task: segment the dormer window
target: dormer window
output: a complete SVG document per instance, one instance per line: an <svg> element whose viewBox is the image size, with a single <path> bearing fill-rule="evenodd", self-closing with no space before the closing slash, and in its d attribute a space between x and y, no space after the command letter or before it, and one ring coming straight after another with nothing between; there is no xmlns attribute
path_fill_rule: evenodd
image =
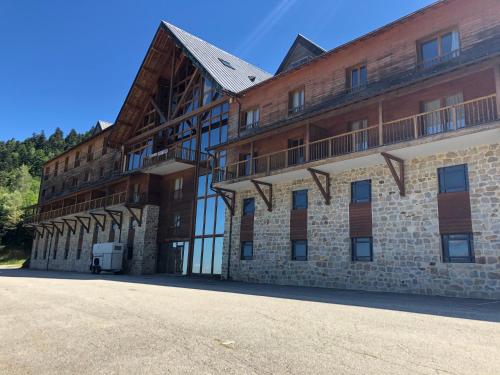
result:
<svg viewBox="0 0 500 375"><path fill-rule="evenodd" d="M235 69L230 62L221 58L218 58L219 61L225 66L231 69L235 70Z"/></svg>
<svg viewBox="0 0 500 375"><path fill-rule="evenodd" d="M305 97L305 92L304 87L294 90L289 93L289 109L288 111L290 115L292 115L300 112L304 109Z"/></svg>
<svg viewBox="0 0 500 375"><path fill-rule="evenodd" d="M259 126L260 115L260 111L259 108L254 108L250 110L249 110L244 113L244 120L243 118L244 124L244 128L246 129L250 129L255 128Z"/></svg>

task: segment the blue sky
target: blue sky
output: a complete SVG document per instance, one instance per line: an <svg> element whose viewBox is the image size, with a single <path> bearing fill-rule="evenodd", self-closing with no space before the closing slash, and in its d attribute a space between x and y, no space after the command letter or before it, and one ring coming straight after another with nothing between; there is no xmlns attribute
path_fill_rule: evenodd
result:
<svg viewBox="0 0 500 375"><path fill-rule="evenodd" d="M58 125L66 132L72 128L82 131L87 130L99 119L114 121L161 19L166 20L270 72L274 73L298 32L325 48L330 49L433 2L429 0L362 0L355 3L347 0L319 0L183 1L154 0L150 1L112 0L89 1L31 0L1 0L0 5L0 140L13 138L22 139L43 129L49 135Z"/></svg>

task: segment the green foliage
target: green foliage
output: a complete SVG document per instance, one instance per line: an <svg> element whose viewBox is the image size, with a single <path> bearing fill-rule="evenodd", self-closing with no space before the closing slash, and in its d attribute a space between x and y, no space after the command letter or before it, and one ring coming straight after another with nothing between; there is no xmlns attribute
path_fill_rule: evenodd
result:
<svg viewBox="0 0 500 375"><path fill-rule="evenodd" d="M11 244L25 246L29 241L27 234L22 226L23 208L36 204L38 195L43 164L48 160L83 141L91 134L91 130L81 135L72 129L65 138L62 129L58 128L47 138L43 131L28 138L23 141L18 141L13 139L6 141L0 141L0 243Z"/></svg>

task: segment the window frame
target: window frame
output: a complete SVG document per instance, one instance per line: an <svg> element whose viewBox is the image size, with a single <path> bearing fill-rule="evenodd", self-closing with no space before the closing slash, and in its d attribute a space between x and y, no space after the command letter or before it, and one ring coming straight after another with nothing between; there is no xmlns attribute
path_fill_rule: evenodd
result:
<svg viewBox="0 0 500 375"><path fill-rule="evenodd" d="M438 168L437 172L438 176L438 190L440 194L446 193L459 192L469 192L469 187L468 166L465 162L464 164L460 164L456 165L442 167ZM446 176L445 171L453 168L457 168L462 166L465 176L464 174L465 180L465 184L462 189L446 189Z"/></svg>
<svg viewBox="0 0 500 375"><path fill-rule="evenodd" d="M258 106L254 106L244 111L242 118L242 125L241 127L246 130L255 128L259 127L260 119L260 107ZM248 121L248 113L252 113L253 120L252 123L247 123ZM259 120L255 121L255 113L259 114L258 115L258 119Z"/></svg>
<svg viewBox="0 0 500 375"><path fill-rule="evenodd" d="M460 34L459 30L457 26L453 26L433 33L427 36L416 41L417 51L417 59L420 66L428 67L433 66L441 61L441 59L449 54L443 54L442 45L442 37L448 34L456 32L458 36L458 47L456 50L452 50L449 55L457 54L451 57L455 57L460 55L461 47L461 41ZM435 58L428 60L423 60L422 47L425 44L435 39L437 40L437 44L438 54Z"/></svg>
<svg viewBox="0 0 500 375"><path fill-rule="evenodd" d="M293 115L297 114L301 112L305 109L305 87L306 86L302 85L293 89L288 92L288 115ZM302 104L296 107L293 107L293 95L298 92L302 92Z"/></svg>
<svg viewBox="0 0 500 375"><path fill-rule="evenodd" d="M350 67L346 69L346 89L350 91L354 91L362 89L368 84L368 76L367 63L368 62L364 61ZM353 86L352 77L352 73L357 70L358 81L359 83L355 86ZM365 72L365 80L362 84L361 82L361 69L364 68Z"/></svg>
<svg viewBox="0 0 500 375"><path fill-rule="evenodd" d="M373 260L373 237L351 237L351 260L354 262L372 262ZM357 245L359 240L364 240L367 239L370 246L370 254L367 258L367 256L358 256L357 253L357 249L356 245Z"/></svg>
<svg viewBox="0 0 500 375"><path fill-rule="evenodd" d="M240 260L253 260L253 241L241 241L240 248ZM245 250L245 245L247 245L250 244L251 248L251 256L249 256L245 255L244 248Z"/></svg>
<svg viewBox="0 0 500 375"><path fill-rule="evenodd" d="M254 216L255 212L255 198L251 197L243 199L242 206L242 216ZM250 212L246 212L245 207L245 202L249 202L252 201L252 211Z"/></svg>
<svg viewBox="0 0 500 375"><path fill-rule="evenodd" d="M292 261L308 261L308 243L307 239L303 239L301 240L291 240L292 256ZM305 256L297 256L296 253L295 246L300 243L305 243Z"/></svg>
<svg viewBox="0 0 500 375"><path fill-rule="evenodd" d="M447 234L441 234L441 242L443 262L446 263L475 263L474 242L473 233L451 233ZM468 244L469 255L464 257L465 256L451 256L450 253L449 243L450 241L450 236L463 236L462 240L466 240Z"/></svg>
<svg viewBox="0 0 500 375"><path fill-rule="evenodd" d="M296 190L292 191L292 210L308 209L308 189L299 189L301 190ZM297 203L296 197L300 195L298 194L305 193L305 207L299 207Z"/></svg>
<svg viewBox="0 0 500 375"><path fill-rule="evenodd" d="M372 184L371 179L367 179L363 180L360 180L351 182L351 203L368 203L372 202ZM357 191L356 185L361 183L365 183L368 182L369 188L368 200L355 198Z"/></svg>

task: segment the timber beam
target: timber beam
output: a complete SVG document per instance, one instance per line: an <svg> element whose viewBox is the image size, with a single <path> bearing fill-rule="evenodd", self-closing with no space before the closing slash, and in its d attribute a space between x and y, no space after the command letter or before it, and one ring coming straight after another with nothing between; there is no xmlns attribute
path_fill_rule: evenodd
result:
<svg viewBox="0 0 500 375"><path fill-rule="evenodd" d="M331 201L331 187L330 174L326 172L320 171L316 169L310 168L306 169L308 170L317 186L323 196L325 200L325 205L330 205ZM319 177L322 176L326 179L325 180L324 186L323 184Z"/></svg>
<svg viewBox="0 0 500 375"><path fill-rule="evenodd" d="M218 195L222 198L225 204L229 210L231 214L231 216L234 216L235 208L236 192L232 190L222 188L212 187L211 188L211 189L216 191Z"/></svg>
<svg viewBox="0 0 500 375"><path fill-rule="evenodd" d="M73 234L77 233L76 232L76 229L77 221L73 219L62 219L68 228L71 232Z"/></svg>
<svg viewBox="0 0 500 375"><path fill-rule="evenodd" d="M151 98L150 101L150 102L158 114L159 114L160 118L160 123L164 123L168 120L167 119L164 113L154 99L155 98Z"/></svg>
<svg viewBox="0 0 500 375"><path fill-rule="evenodd" d="M129 212L133 219L133 220L137 221L138 225L141 226L142 224L143 213L143 209L141 206L140 208L136 207L131 207L127 205L125 205L125 206ZM138 210L139 212L138 214L133 210Z"/></svg>
<svg viewBox="0 0 500 375"><path fill-rule="evenodd" d="M123 214L123 212L122 211L106 209L105 207L104 211L108 213L111 219L118 227L120 229L122 228Z"/></svg>
<svg viewBox="0 0 500 375"><path fill-rule="evenodd" d="M51 223L59 234L59 235L63 235L64 229L64 222L51 221ZM61 225L61 227L58 226Z"/></svg>
<svg viewBox="0 0 500 375"><path fill-rule="evenodd" d="M273 189L272 184L260 181L254 180L252 179L251 181L254 185L257 191L263 200L266 205L269 212L273 211L272 210L272 201ZM263 190L262 186L267 187L267 193Z"/></svg>
<svg viewBox="0 0 500 375"><path fill-rule="evenodd" d="M190 92L192 86L198 76L198 68L196 68L191 77L185 89L183 94L176 105L175 110L172 115L171 119L176 117L179 112L183 107L188 95Z"/></svg>
<svg viewBox="0 0 500 375"><path fill-rule="evenodd" d="M89 212L89 213L94 219L102 231L106 230L105 229L107 215L105 214Z"/></svg>
<svg viewBox="0 0 500 375"><path fill-rule="evenodd" d="M400 196L405 196L405 182L404 159L399 158L385 152L380 153L384 158L396 183L398 187L400 192ZM398 164L399 174L394 165L394 162Z"/></svg>
<svg viewBox="0 0 500 375"><path fill-rule="evenodd" d="M75 216L75 217L80 223L85 230L86 230L88 234L90 230L90 224L91 218L86 216ZM86 224L85 222L86 220Z"/></svg>
<svg viewBox="0 0 500 375"><path fill-rule="evenodd" d="M37 225L33 225L33 227L40 237L43 238L44 234L43 226ZM41 227L41 231L40 229Z"/></svg>

